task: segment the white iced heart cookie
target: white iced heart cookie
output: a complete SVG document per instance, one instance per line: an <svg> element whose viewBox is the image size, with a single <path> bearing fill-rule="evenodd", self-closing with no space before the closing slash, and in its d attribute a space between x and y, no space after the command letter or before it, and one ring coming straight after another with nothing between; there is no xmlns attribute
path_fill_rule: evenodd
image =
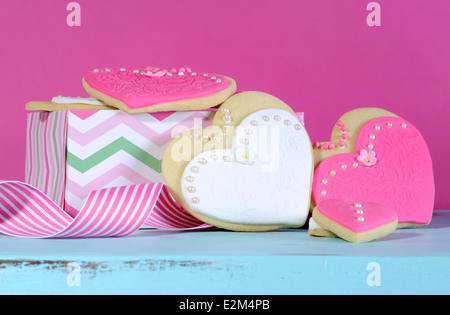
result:
<svg viewBox="0 0 450 315"><path fill-rule="evenodd" d="M184 140L176 139L167 150L163 162L163 173L166 183L177 201L181 203L191 214L208 223L226 229L240 231L261 231L303 226L308 216L313 168L313 160L310 139L302 123L288 106L272 96L257 92L245 92L231 98L223 104L217 113L213 123L213 128L184 134ZM176 153L183 147L180 143L187 144L189 139L199 139L201 149L191 153L187 161L176 161Z"/></svg>

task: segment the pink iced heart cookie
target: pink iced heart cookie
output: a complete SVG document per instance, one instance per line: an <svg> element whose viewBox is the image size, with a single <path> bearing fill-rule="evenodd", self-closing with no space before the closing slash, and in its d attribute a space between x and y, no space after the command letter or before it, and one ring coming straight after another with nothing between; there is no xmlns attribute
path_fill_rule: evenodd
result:
<svg viewBox="0 0 450 315"><path fill-rule="evenodd" d="M383 204L395 210L398 217L399 227L429 224L432 217L435 189L431 157L427 145L420 132L410 123L399 117L380 117L368 121L359 132L355 144L355 152L338 154L332 156L324 160L316 167L314 176L312 196L316 205L327 199L358 200L360 202L375 202Z"/></svg>
<svg viewBox="0 0 450 315"><path fill-rule="evenodd" d="M349 201L337 199L327 199L319 203L313 211L313 218L315 222L327 230L332 232L341 238L354 243L359 243L371 241L380 238L389 234L397 229L398 219L395 210L379 203L370 202L366 203L356 203Z"/></svg>
<svg viewBox="0 0 450 315"><path fill-rule="evenodd" d="M131 113L165 111L196 110L206 109L219 105L236 91L236 84L234 80L228 77L200 72L195 72L188 68L173 69L169 71L155 67L139 68L111 68L94 69L85 74L82 85L90 95L97 98L110 105Z"/></svg>

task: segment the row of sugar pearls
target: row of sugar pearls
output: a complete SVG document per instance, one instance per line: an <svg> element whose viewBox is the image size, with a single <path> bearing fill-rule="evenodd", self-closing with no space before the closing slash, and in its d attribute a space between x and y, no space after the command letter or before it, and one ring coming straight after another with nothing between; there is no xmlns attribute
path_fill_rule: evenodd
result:
<svg viewBox="0 0 450 315"><path fill-rule="evenodd" d="M149 67L147 67L146 70L133 69L132 72L137 74L146 75L148 74L149 69L148 69ZM122 66L119 70L120 72L124 72L128 70ZM95 73L99 73L100 71L100 69L96 68L92 70ZM104 71L106 72L110 72L113 70L110 68L105 68ZM163 72L166 72L168 70L163 70ZM156 69L152 67L151 67L152 69ZM155 68L158 69L160 68Z"/></svg>
<svg viewBox="0 0 450 315"><path fill-rule="evenodd" d="M212 141L215 143L219 143L225 135L223 134L215 134L210 136L206 134L201 135L201 130L200 133L195 132L191 134L191 137L195 139L196 140L200 140L204 143L209 142L207 141Z"/></svg>
<svg viewBox="0 0 450 315"><path fill-rule="evenodd" d="M231 111L229 108L223 107L225 108L221 108L220 110L223 115L223 117L222 118L225 123L225 124L223 127L224 131L224 135L226 135L226 132L230 130L231 127L233 127L232 122Z"/></svg>
<svg viewBox="0 0 450 315"><path fill-rule="evenodd" d="M174 68L169 71L166 69L161 70L166 76L173 76L173 74L177 74L180 76L184 75L185 73L189 73L194 76L198 74L197 73L191 71L193 70L189 67L182 67L178 69L178 70ZM149 73L146 71L151 71L153 73L160 72L160 67L155 67L150 66L146 67L145 71L141 71L137 69L133 69L133 73L140 73L141 75L145 75ZM223 80L214 76L209 77L217 83L221 83L222 81ZM93 72L97 73L101 70L97 68L92 70L94 71ZM111 72L111 68L106 68L105 71L107 72ZM126 71L126 68L120 68L120 71ZM209 75L205 73L204 76L209 76Z"/></svg>
<svg viewBox="0 0 450 315"><path fill-rule="evenodd" d="M189 193L195 193L197 190L195 186L194 185L195 180L194 176L190 175L187 175L185 179L186 183L187 182L192 184L186 188ZM205 165L209 162L208 161L205 157L201 157L196 161L201 165ZM200 166L195 166L191 166L190 171L193 173L199 173ZM229 162L233 159L230 156L225 154L222 158L224 162ZM191 199L192 203L197 204L201 201L198 197L194 197L192 198ZM213 154L208 158L213 161L217 161L219 157L215 154Z"/></svg>
<svg viewBox="0 0 450 315"><path fill-rule="evenodd" d="M100 72L101 69L96 68L92 70L92 71L96 73ZM119 71L123 72L127 71L127 69L123 67L122 67L118 69L120 70ZM134 69L133 72L136 73L144 72L146 71L141 71L137 69ZM105 68L104 71L106 72L110 72L113 70L110 68Z"/></svg>
<svg viewBox="0 0 450 315"><path fill-rule="evenodd" d="M194 187L195 177L191 175L187 175L189 176L186 176L185 181L191 184L191 185L186 188L188 192L194 194L197 190L195 186ZM199 167L194 165L190 167L190 171L193 173L198 173L199 171ZM206 159L202 157L197 161L199 164L204 165L207 163ZM194 197L192 198L191 199L192 203L197 204L201 201L200 200L198 197Z"/></svg>
<svg viewBox="0 0 450 315"><path fill-rule="evenodd" d="M100 72L101 69L96 68L92 70L95 74L96 73ZM111 68L105 68L104 71L107 72L111 72ZM123 69L125 68L120 68Z"/></svg>
<svg viewBox="0 0 450 315"><path fill-rule="evenodd" d="M223 119L227 124L229 119L231 120L231 116L226 116L230 114L229 109L225 108L223 110L222 108L222 113L226 114L223 118ZM265 122L267 122L270 120L270 116L265 115L260 118ZM250 122L251 126L255 127L259 125L257 120L253 120L251 121ZM282 122L287 126L289 126L293 123L290 120L286 119ZM251 135L253 134L253 130L248 128L244 130L247 135ZM276 115L272 118L276 121L280 121L282 120L281 116L277 115ZM247 145L250 143L248 139L242 139L241 142L242 144ZM297 130L301 130L301 125L299 124L295 124L294 127Z"/></svg>
<svg viewBox="0 0 450 315"><path fill-rule="evenodd" d="M365 220L365 218L361 215L365 213L364 212L362 209L363 208L363 204L358 202L352 205L356 208L356 214L360 215L355 218L360 222L364 222Z"/></svg>
<svg viewBox="0 0 450 315"><path fill-rule="evenodd" d="M336 147L334 143L323 143L322 145L318 142L317 141L313 143L313 148L317 149L321 147L324 150L330 150L335 148Z"/></svg>
<svg viewBox="0 0 450 315"><path fill-rule="evenodd" d="M292 124L291 120L287 119L286 118L283 122L286 126L290 126ZM266 115L265 115L261 117L264 122L268 122L270 119L270 117ZM277 115L276 115L272 118L276 121L280 121L282 120L281 116ZM299 130L302 128L301 124L294 124L294 128L297 130ZM258 122L256 120L252 120L251 123L251 125L256 126L258 125Z"/></svg>
<svg viewBox="0 0 450 315"><path fill-rule="evenodd" d="M344 170L348 169L348 165L346 164L341 164L340 168L343 170ZM328 179L324 178L321 182L323 185L327 185L328 183ZM332 170L328 173L332 176L336 176L337 172L333 170ZM352 165L355 169L356 168L360 165L356 162L353 162ZM327 191L326 190L322 190L321 193L322 195L326 195L327 193Z"/></svg>
<svg viewBox="0 0 450 315"><path fill-rule="evenodd" d="M347 130L349 129L345 126L341 120L337 121L337 125L340 129L342 132L341 139L338 143L338 147L342 149L345 147L345 140L347 140L348 138ZM314 142L313 144L313 148L317 149L321 147L324 150L332 150L336 148L336 145L333 143L323 143L322 145L318 142Z"/></svg>
<svg viewBox="0 0 450 315"><path fill-rule="evenodd" d="M169 71L173 73L178 73L183 72L183 73L187 72L188 73L192 73L192 71L190 67L182 67L178 69L178 70L174 68ZM145 70L155 72L157 72L161 70L162 72L168 72L168 70L166 69L162 69L162 70L158 67L148 66L145 69ZM124 67L122 67L118 69L120 70L118 71L123 71L121 72L128 70ZM113 69L109 68L105 68L104 71L109 72ZM134 73L138 73L141 72L140 70L136 69L133 70ZM98 72L101 70L97 68L96 68L92 70L94 71L92 72Z"/></svg>
<svg viewBox="0 0 450 315"><path fill-rule="evenodd" d="M136 69L133 70L134 73L139 73L143 75L148 73L146 72L147 71L150 71L154 73L155 73L160 71L166 74L170 72L166 69L161 70L159 67L147 66L144 71L143 71ZM193 73L190 67L182 67L177 70L176 68L171 69L170 73L177 73L182 76L185 72L189 73ZM111 72L111 68L105 68L106 73L107 72ZM127 69L123 67L119 69L119 70L123 72ZM101 70L96 68L92 71L94 72L98 72Z"/></svg>
<svg viewBox="0 0 450 315"><path fill-rule="evenodd" d="M222 81L222 79L215 77L217 76L212 75L210 78L211 80L215 80L216 83L221 83ZM209 75L208 73L204 73L203 75L204 77L208 77Z"/></svg>
<svg viewBox="0 0 450 315"><path fill-rule="evenodd" d="M335 144L333 143L326 143L322 144L322 149L325 150L331 150L335 148Z"/></svg>
<svg viewBox="0 0 450 315"><path fill-rule="evenodd" d="M338 144L339 149L340 148L344 148L345 146L345 142L348 138L347 129L348 131L347 125L346 127L340 119L337 123L337 126L340 127L341 133L342 131L341 139Z"/></svg>

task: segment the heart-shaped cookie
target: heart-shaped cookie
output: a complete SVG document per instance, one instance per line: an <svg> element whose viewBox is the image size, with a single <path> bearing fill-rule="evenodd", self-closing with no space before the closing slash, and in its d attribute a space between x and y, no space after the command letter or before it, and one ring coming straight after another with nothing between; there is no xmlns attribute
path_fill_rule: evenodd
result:
<svg viewBox="0 0 450 315"><path fill-rule="evenodd" d="M32 101L26 104L25 109L29 111L59 111L75 109L100 110L117 110L117 108L108 105L97 99L92 97L88 98L76 97L71 97L59 95L52 98L52 101Z"/></svg>
<svg viewBox="0 0 450 315"><path fill-rule="evenodd" d="M399 227L403 227L428 224L431 219L433 210L435 189L431 157L427 145L420 132L409 122L399 117L391 116L374 118L366 122L356 134L351 130L345 130L355 140L353 153L336 154L322 160L315 169L312 195L315 205L327 199L357 200L361 202L377 202L385 205L393 209L397 212Z"/></svg>
<svg viewBox="0 0 450 315"><path fill-rule="evenodd" d="M95 69L86 73L83 79L83 86L90 95L97 98L110 105L131 113L146 112L192 110L206 109L220 104L236 91L236 84L234 80L228 77L200 72L195 72L188 68L167 70L154 67L140 68L124 68L112 67Z"/></svg>
<svg viewBox="0 0 450 315"><path fill-rule="evenodd" d="M379 203L370 202L366 203L353 202L339 199L327 199L319 203L314 210L312 216L313 220L328 231L330 231L341 238L354 243L359 243L371 241L380 238L389 234L396 230L398 222L396 211L391 208Z"/></svg>
<svg viewBox="0 0 450 315"><path fill-rule="evenodd" d="M216 114L211 128L184 133L172 142L167 149L163 158L162 167L165 182L174 198L190 213L201 220L218 227L238 231L265 231L288 227L302 227L308 217L313 169L313 160L310 140L304 126L290 107L278 99L265 93L257 92L244 92L233 96L223 103Z"/></svg>

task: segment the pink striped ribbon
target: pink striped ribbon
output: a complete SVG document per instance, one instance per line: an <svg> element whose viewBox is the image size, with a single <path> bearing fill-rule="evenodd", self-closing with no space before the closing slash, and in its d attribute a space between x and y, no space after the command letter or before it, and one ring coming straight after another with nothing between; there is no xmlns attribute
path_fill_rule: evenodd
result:
<svg viewBox="0 0 450 315"><path fill-rule="evenodd" d="M166 229L189 229L209 226L190 215L172 199L164 183L150 183L101 189L90 193L83 208L74 218L61 208L52 200L38 189L28 184L16 181L0 181L0 233L17 237L40 238L69 238L120 237L129 235L144 226Z"/></svg>

